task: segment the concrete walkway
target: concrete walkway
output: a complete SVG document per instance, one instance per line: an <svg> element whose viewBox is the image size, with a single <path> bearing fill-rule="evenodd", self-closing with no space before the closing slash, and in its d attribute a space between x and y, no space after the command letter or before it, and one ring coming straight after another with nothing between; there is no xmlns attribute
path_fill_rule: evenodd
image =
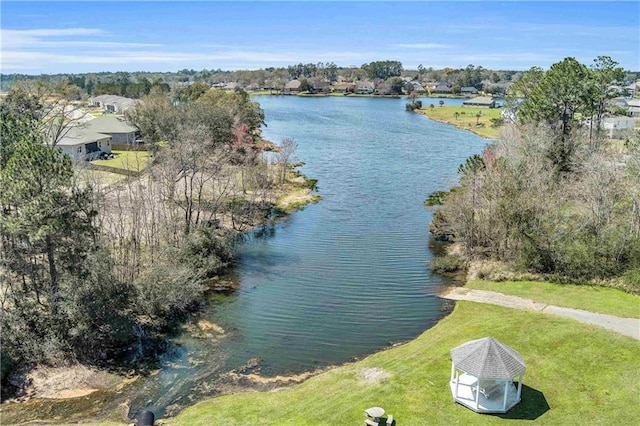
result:
<svg viewBox="0 0 640 426"><path fill-rule="evenodd" d="M599 326L630 337L640 340L640 319L632 318L624 318L577 309L561 307L537 302L530 299L507 295L496 292L464 288L465 287L454 287L440 297L453 300L462 300L497 305L516 309L533 310L571 318L575 319L581 322Z"/></svg>

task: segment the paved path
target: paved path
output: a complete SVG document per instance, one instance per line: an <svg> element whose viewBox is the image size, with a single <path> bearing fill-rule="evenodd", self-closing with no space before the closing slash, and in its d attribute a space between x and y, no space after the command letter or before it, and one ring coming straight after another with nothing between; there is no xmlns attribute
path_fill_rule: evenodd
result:
<svg viewBox="0 0 640 426"><path fill-rule="evenodd" d="M640 319L632 318L624 318L577 309L561 307L537 302L530 299L514 296L507 295L496 292L472 289L461 287L455 287L440 297L453 300L463 300L496 305L517 309L534 310L575 319L581 322L599 326L636 339L640 340Z"/></svg>

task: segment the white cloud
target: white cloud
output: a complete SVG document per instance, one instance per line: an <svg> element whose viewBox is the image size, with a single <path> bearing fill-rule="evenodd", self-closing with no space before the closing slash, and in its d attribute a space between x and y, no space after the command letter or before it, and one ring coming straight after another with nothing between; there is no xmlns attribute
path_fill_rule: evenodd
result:
<svg viewBox="0 0 640 426"><path fill-rule="evenodd" d="M71 28L67 29L43 29L15 30L1 29L1 37L2 49L37 49L67 47L104 48L125 47L156 47L163 46L160 44L117 42L98 40L86 40L83 38L100 37L108 36L110 34L102 29L80 28Z"/></svg>

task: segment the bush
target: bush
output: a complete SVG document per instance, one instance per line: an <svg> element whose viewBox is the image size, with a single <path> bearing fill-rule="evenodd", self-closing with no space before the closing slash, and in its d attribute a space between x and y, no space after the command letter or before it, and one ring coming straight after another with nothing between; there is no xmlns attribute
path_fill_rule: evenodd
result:
<svg viewBox="0 0 640 426"><path fill-rule="evenodd" d="M461 257L453 255L447 255L443 256L438 256L433 258L430 264L430 268L435 272L442 273L451 273L460 271L464 270L465 265L464 261Z"/></svg>

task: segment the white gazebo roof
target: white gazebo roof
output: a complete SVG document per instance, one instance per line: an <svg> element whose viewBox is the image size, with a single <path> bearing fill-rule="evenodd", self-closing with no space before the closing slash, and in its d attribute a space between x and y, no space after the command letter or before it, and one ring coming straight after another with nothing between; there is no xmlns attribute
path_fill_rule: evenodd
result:
<svg viewBox="0 0 640 426"><path fill-rule="evenodd" d="M523 359L518 352L491 337L487 337L465 343L451 350L452 364L450 386L454 401L480 413L505 413L521 400L523 374L526 368ZM515 386L514 379L518 375L517 387Z"/></svg>
<svg viewBox="0 0 640 426"><path fill-rule="evenodd" d="M504 344L499 342L492 337L487 337L470 341L459 346L451 350L452 363L458 368L478 378L510 379L524 372L526 367L521 355L515 350Z"/></svg>

